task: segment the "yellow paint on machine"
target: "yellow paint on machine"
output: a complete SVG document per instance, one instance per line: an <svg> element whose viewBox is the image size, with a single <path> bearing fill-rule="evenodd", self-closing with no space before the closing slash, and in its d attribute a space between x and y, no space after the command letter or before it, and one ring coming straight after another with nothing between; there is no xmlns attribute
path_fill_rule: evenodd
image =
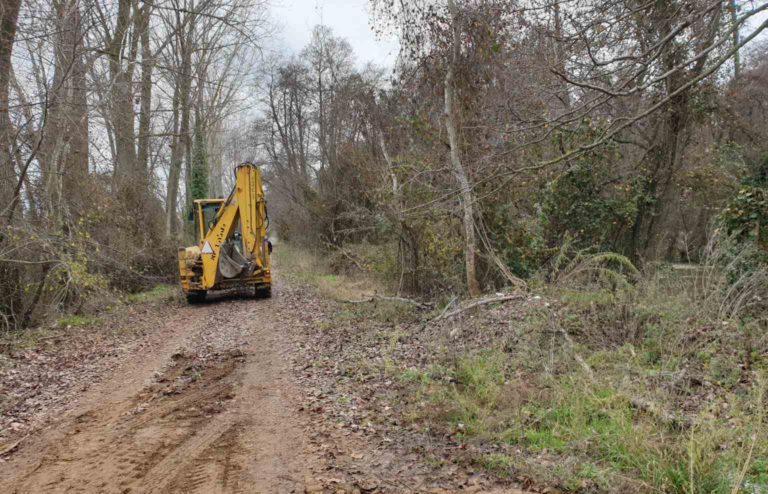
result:
<svg viewBox="0 0 768 494"><path fill-rule="evenodd" d="M181 284L187 296L202 297L207 291L224 289L245 285L255 286L268 295L271 288L270 254L267 242L267 214L260 171L253 163L243 163L235 168L235 186L227 199L199 199L194 201L193 218L200 245L179 249L179 263Z"/></svg>

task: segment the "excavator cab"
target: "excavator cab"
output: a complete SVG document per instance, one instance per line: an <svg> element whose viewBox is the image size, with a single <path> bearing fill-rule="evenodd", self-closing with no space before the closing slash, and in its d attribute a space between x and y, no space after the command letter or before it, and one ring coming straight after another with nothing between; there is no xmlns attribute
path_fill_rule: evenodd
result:
<svg viewBox="0 0 768 494"><path fill-rule="evenodd" d="M243 287L260 297L271 297L271 273L270 264L271 244L267 237L268 219L260 172L254 163L244 163L235 168L235 186L227 199L199 199L194 201L192 215L195 226L195 238L200 240L198 245L179 249L179 260L181 285L190 303L201 302L209 291Z"/></svg>
<svg viewBox="0 0 768 494"><path fill-rule="evenodd" d="M214 225L216 216L221 206L226 201L223 199L206 199L204 200L196 200L188 219L194 223L195 238L202 242L207 234Z"/></svg>

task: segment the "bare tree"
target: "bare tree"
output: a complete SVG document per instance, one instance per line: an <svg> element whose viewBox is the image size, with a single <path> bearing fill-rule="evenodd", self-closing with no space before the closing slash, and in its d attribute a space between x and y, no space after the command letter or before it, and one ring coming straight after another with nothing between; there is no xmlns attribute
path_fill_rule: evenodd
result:
<svg viewBox="0 0 768 494"><path fill-rule="evenodd" d="M9 113L9 87L11 68L11 60L16 34L17 22L22 0L12 0L4 3L0 7L0 208L3 217L10 214L12 201L14 201L17 194L15 190L17 176L14 165L14 138Z"/></svg>
<svg viewBox="0 0 768 494"><path fill-rule="evenodd" d="M171 0L174 7L170 9L160 9L165 28L171 35L172 43L168 43L170 51L163 56L167 62L166 79L173 88L171 139L171 163L166 196L166 225L168 234L173 237L177 232L177 206L179 198L179 182L184 171L185 182L184 197L187 210L192 200L189 187L192 158L192 130L195 126L194 115L202 117L201 128L209 130L237 109L240 98L238 94L246 76L247 58L260 49L260 43L270 32L271 27L264 13L264 7L268 4L263 0L238 0L230 2L219 2L212 0Z"/></svg>
<svg viewBox="0 0 768 494"><path fill-rule="evenodd" d="M461 27L459 14L454 0L448 0L448 8L451 16L452 36L450 42L450 57L447 64L445 79L445 110L446 118L445 123L449 139L451 162L460 187L462 203L465 244L465 259L468 290L471 296L476 297L480 295L480 289L477 281L475 260L476 249L473 200L470 183L465 170L461 163L457 125L457 112L455 107L456 93L455 71L459 60Z"/></svg>
<svg viewBox="0 0 768 494"><path fill-rule="evenodd" d="M481 294L476 272L477 245L475 228L476 212L476 203L469 171L473 165L464 162L474 152L466 150L466 133L462 128L460 109L471 108L472 104L460 100L459 93L464 92L463 100L470 98L471 90L467 83L476 77L462 77L461 72L472 71L472 52L464 48L465 40L478 12L494 15L501 20L505 17L499 13L512 6L511 2L480 2L464 4L460 8L454 0L444 2L403 2L375 1L371 2L378 16L394 24L401 34L401 56L441 79L443 88L443 120L448 138L448 158L456 182L462 217L464 244L464 260L467 289L473 297ZM474 52L475 56L482 56L482 52ZM440 60L438 64L433 64L432 59ZM490 46L480 47L489 50Z"/></svg>
<svg viewBox="0 0 768 494"><path fill-rule="evenodd" d="M304 49L302 56L311 72L309 77L313 95L316 99L317 140L319 149L320 171L328 171L327 177L333 177L337 158L340 124L334 111L339 88L343 85L343 81L351 74L354 57L351 46L346 40L335 36L330 28L319 24L313 29L312 38L308 46ZM325 187L333 187L333 180L327 180L321 184Z"/></svg>

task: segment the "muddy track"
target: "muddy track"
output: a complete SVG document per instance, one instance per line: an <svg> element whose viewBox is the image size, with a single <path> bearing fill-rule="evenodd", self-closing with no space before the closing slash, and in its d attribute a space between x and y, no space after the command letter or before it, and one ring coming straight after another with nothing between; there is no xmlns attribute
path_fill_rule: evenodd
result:
<svg viewBox="0 0 768 494"><path fill-rule="evenodd" d="M176 335L146 355L137 355L114 372L112 377L88 393L80 405L50 427L27 439L20 451L0 466L0 492L25 493L187 493L296 492L311 458L298 431L302 429L292 414L295 389L290 386L285 365L285 345L274 308L279 301L228 298L182 311L164 328L156 329ZM182 331L170 331L171 325Z"/></svg>
<svg viewBox="0 0 768 494"><path fill-rule="evenodd" d="M343 354L325 355L330 346L340 351L342 340L320 338L315 329L317 321L323 321L337 308L303 288L277 285L275 298L265 300L226 295L205 304L171 309L159 305L143 330L143 344L119 358L119 364L85 392L73 387L60 397L62 416L40 418L46 425L0 453L0 494L76 493L122 494L129 493L299 493L464 493L495 485L474 473L470 464L440 468L425 464L403 434L370 422L373 417L350 421L351 400L339 386L344 379L335 366L345 359ZM484 491L496 493L522 493L513 489ZM355 402L362 405L366 399L361 395Z"/></svg>

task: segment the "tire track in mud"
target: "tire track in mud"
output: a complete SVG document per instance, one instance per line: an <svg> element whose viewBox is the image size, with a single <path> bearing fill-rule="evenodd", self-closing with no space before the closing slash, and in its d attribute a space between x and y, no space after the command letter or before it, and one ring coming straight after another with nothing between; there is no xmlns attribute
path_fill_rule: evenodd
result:
<svg viewBox="0 0 768 494"><path fill-rule="evenodd" d="M37 493L124 494L154 493L271 494L339 492L344 481L344 492L422 492L420 482L410 490L413 479L399 477L405 469L382 472L386 438L378 436L376 445L352 438L335 422L330 424L319 412L305 410L309 390L295 377L294 359L303 342L296 339L296 327L305 326L316 305L299 290L268 300L222 298L217 302L178 310L152 337L155 346L145 354L134 354L104 381L80 397L80 402L50 427L31 436L12 455L0 458L0 493L19 494ZM333 456L369 449L364 463L350 456L343 460ZM438 490L429 492L453 493L458 491Z"/></svg>
<svg viewBox="0 0 768 494"><path fill-rule="evenodd" d="M184 464L230 429L229 415L225 410L226 402L234 398L233 390L238 378L236 369L245 362L245 358L223 355L205 364L186 358L179 360L164 378L169 384L141 394L112 414L112 420L102 420L97 416L93 418L94 423L75 423L67 433L73 439L54 448L43 460L40 467L23 479L16 492L85 492L126 493L140 487L140 492L163 492L165 482ZM87 433L80 432L80 427L87 428Z"/></svg>
<svg viewBox="0 0 768 494"><path fill-rule="evenodd" d="M172 480L169 486L165 487L165 492L193 493L228 493L239 494L247 491L247 487L254 484L254 480L243 468L235 456L244 454L237 440L242 431L240 428L245 426L241 423L237 423L232 425L212 443Z"/></svg>
<svg viewBox="0 0 768 494"><path fill-rule="evenodd" d="M180 352L177 345L166 345L151 363L142 366L129 378L117 371L99 394L86 398L87 405L49 430L41 431L31 445L9 462L0 464L0 492L21 493L227 493L292 491L297 485L280 479L295 463L297 469L307 467L301 462L302 439L290 429L301 429L281 412L291 409L280 390L276 390L285 361L277 356L281 344L275 333L274 300L225 299L218 303L188 309L199 318L189 324ZM298 460L276 463L274 459L294 457ZM144 385L138 387L136 380L144 377Z"/></svg>

